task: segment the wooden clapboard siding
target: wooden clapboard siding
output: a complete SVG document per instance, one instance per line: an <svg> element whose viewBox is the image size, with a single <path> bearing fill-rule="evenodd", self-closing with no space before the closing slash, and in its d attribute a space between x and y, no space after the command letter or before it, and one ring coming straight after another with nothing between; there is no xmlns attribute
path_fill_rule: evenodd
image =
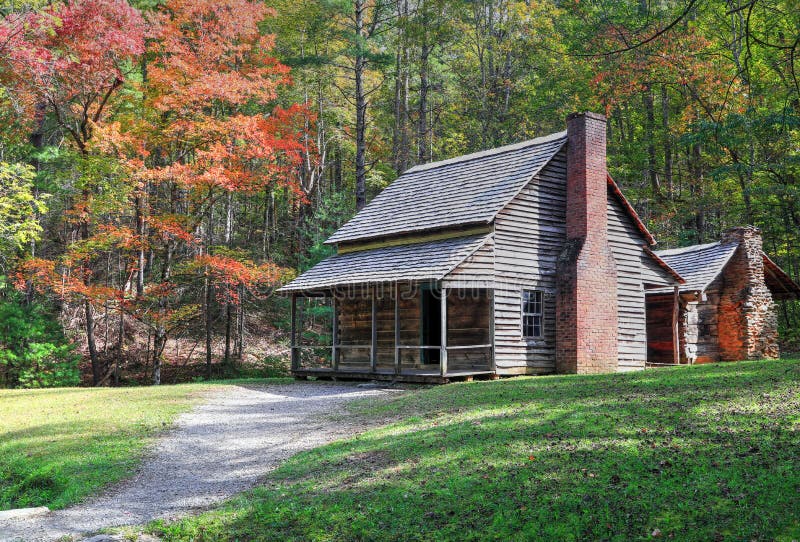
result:
<svg viewBox="0 0 800 542"><path fill-rule="evenodd" d="M555 370L555 296L556 290L555 263L565 240L566 154L563 148L521 191L496 217L494 239L495 303L495 340L497 373L502 374L517 374L551 372ZM544 337L536 342L523 339L521 325L521 297L523 289L536 289L544 291Z"/></svg>
<svg viewBox="0 0 800 542"><path fill-rule="evenodd" d="M640 259L641 261L642 280L645 285L660 285L672 288L675 283L675 278L656 262L655 259L645 252L641 251Z"/></svg>
<svg viewBox="0 0 800 542"><path fill-rule="evenodd" d="M554 372L557 341L555 331L556 263L565 242L566 154L563 149L496 215L493 234L442 281L445 288L478 290L490 286L494 288L494 335L496 368L501 375ZM645 239L615 195L608 193L609 240L617 265L617 290L619 322L619 371L642 369L647 358L647 336L644 284L669 284L665 272L644 253ZM450 345L488 343L492 303L488 296L478 301L450 298L448 313L448 341ZM352 316L340 320L341 343L370 344L371 303L368 298L341 305L340 315L346 312ZM540 340L527 340L522 337L521 320L521 298L523 289L536 289L544 292L544 337ZM377 315L378 362L381 367L393 360L394 338L393 298L387 296L378 301ZM418 294L401 302L401 343L419 345L421 317L420 299ZM458 352L450 355L451 364L488 364L486 353ZM419 364L421 359L419 350L408 349L401 352L403 366ZM342 359L367 360L368 351L342 351Z"/></svg>
<svg viewBox="0 0 800 542"><path fill-rule="evenodd" d="M491 234L479 249L447 275L443 282L444 288L490 288L494 278L494 242L493 237Z"/></svg>
<svg viewBox="0 0 800 542"><path fill-rule="evenodd" d="M644 254L643 247L646 243L645 239L623 208L616 196L609 191L608 206L608 220L609 242L615 258L617 270L618 332L619 371L645 368L647 356L646 308L643 281L643 271L642 258Z"/></svg>

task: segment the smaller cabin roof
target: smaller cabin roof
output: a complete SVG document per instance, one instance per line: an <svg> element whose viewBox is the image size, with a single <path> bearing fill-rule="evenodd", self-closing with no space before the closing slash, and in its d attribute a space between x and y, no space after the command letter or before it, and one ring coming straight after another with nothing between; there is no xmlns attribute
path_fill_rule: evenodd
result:
<svg viewBox="0 0 800 542"><path fill-rule="evenodd" d="M682 248L656 251L655 254L664 261L686 281L679 287L682 292L698 291L702 292L712 283L723 270L738 247L738 243L726 243L717 242L693 246Z"/></svg>
<svg viewBox="0 0 800 542"><path fill-rule="evenodd" d="M800 286L784 271L771 259L763 253L765 273L765 280L771 292L774 299L779 300L796 299L800 298Z"/></svg>
<svg viewBox="0 0 800 542"><path fill-rule="evenodd" d="M440 230L459 226L488 224L558 152L566 142L566 132L559 133L493 149L417 166L406 171L328 239L327 244L355 242L384 237L393 237L414 232Z"/></svg>
<svg viewBox="0 0 800 542"><path fill-rule="evenodd" d="M739 246L739 241L717 242L691 246L683 248L657 251L656 254L681 276L686 282L680 286L680 292L704 292L723 271ZM794 299L800 297L800 287L778 266L767 255L762 252L765 268L765 280L775 299ZM661 288L653 290L648 290L648 294L653 293L667 293L668 289Z"/></svg>
<svg viewBox="0 0 800 542"><path fill-rule="evenodd" d="M318 291L355 284L373 284L398 281L427 281L440 280L483 245L488 236L485 234L410 244L406 244L342 253L327 258L277 291L284 293Z"/></svg>

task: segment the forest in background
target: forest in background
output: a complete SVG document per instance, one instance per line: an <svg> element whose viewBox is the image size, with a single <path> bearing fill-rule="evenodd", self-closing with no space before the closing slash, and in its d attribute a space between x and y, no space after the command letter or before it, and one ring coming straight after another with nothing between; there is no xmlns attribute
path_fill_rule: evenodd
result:
<svg viewBox="0 0 800 542"><path fill-rule="evenodd" d="M3 1L0 15L0 386L40 386L78 382L78 358L88 383L161 382L161 371L194 375L246 374L246 367L281 365L288 310L274 289L332 251L323 240L409 166L561 131L567 113L584 110L604 112L609 118L609 169L663 248L714 241L729 227L751 223L763 229L766 251L795 278L800 277L800 14L796 0L583 1L527 0L134 0ZM785 349L796 349L800 339L800 308L784 302L779 309Z"/></svg>

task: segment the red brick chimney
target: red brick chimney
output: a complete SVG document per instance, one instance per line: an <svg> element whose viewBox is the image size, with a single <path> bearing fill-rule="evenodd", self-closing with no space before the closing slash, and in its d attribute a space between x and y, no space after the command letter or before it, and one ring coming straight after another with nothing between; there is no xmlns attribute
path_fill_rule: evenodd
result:
<svg viewBox="0 0 800 542"><path fill-rule="evenodd" d="M739 245L724 271L718 311L718 325L720 360L731 361L749 359L778 358L779 354L777 322L777 314L772 296L765 282L763 253L761 232L758 228L750 226L731 229L725 232L721 240L722 244L736 243Z"/></svg>
<svg viewBox="0 0 800 542"><path fill-rule="evenodd" d="M571 114L567 119L567 179L566 242L558 261L558 290L556 302L557 335L556 352L556 368L559 373L596 373L617 371L618 362L618 313L616 264L608 241L606 143L606 118L598 114L588 112Z"/></svg>

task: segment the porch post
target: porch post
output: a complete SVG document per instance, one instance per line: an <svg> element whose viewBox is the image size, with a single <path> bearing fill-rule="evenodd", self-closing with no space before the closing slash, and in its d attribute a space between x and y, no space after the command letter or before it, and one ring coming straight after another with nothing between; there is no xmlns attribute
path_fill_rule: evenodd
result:
<svg viewBox="0 0 800 542"><path fill-rule="evenodd" d="M447 289L442 285L441 292L441 336L440 359L440 372L441 376L445 376L448 370L447 363L448 362L447 355Z"/></svg>
<svg viewBox="0 0 800 542"><path fill-rule="evenodd" d="M395 282L394 295L395 299L394 312L394 342L395 346L394 353L394 366L395 374L399 375L401 370L400 349L400 329L399 306L399 294L400 290L399 286L399 282Z"/></svg>
<svg viewBox="0 0 800 542"><path fill-rule="evenodd" d="M487 289L487 294L491 296L490 329L491 356L490 363L490 369L493 373L496 372L496 359L495 326L495 293L494 289Z"/></svg>
<svg viewBox="0 0 800 542"><path fill-rule="evenodd" d="M299 351L297 347L296 327L297 303L297 295L293 293L291 297L291 335L290 337L291 345L290 349L291 353L291 368L293 372L299 369Z"/></svg>
<svg viewBox="0 0 800 542"><path fill-rule="evenodd" d="M371 371L376 373L377 363L377 305L376 301L375 288L371 288L371 336L370 357Z"/></svg>
<svg viewBox="0 0 800 542"><path fill-rule="evenodd" d="M680 297L679 286L674 286L674 303L672 319L673 349L673 363L678 364L680 363L680 346L679 323L680 301Z"/></svg>
<svg viewBox="0 0 800 542"><path fill-rule="evenodd" d="M335 290L332 294L332 353L332 367L334 371L337 371L339 362L338 357L338 350L337 346L338 340L338 313L336 293Z"/></svg>

